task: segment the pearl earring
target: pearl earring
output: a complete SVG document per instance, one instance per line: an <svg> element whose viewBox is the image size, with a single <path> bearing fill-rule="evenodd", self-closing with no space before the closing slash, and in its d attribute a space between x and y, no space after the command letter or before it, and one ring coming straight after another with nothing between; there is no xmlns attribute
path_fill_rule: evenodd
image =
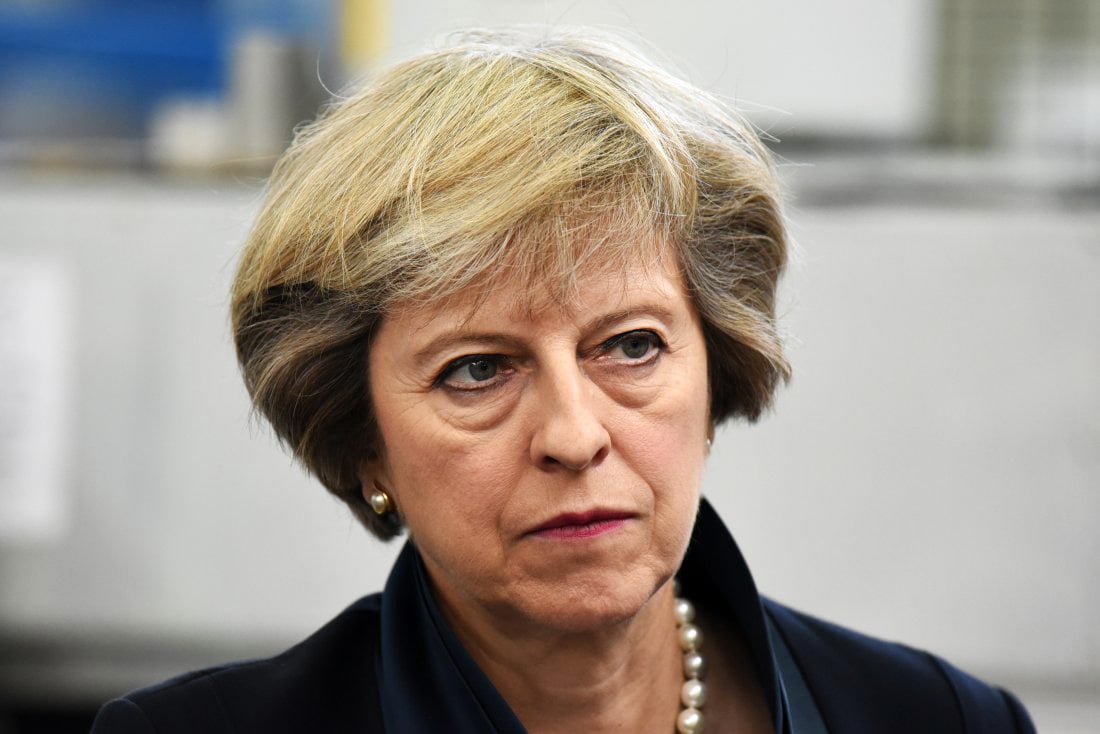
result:
<svg viewBox="0 0 1100 734"><path fill-rule="evenodd" d="M369 497L369 502L372 509L377 515L382 516L393 510L393 503L389 494L384 490L375 485L374 489Z"/></svg>

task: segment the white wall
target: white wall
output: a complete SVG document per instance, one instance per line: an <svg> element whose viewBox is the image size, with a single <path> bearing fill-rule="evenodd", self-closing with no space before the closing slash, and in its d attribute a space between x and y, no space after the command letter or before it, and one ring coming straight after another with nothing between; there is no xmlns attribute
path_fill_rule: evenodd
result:
<svg viewBox="0 0 1100 734"><path fill-rule="evenodd" d="M261 424L251 421L247 397L236 370L227 322L227 288L235 255L253 211L254 190L237 187L169 187L122 181L105 186L91 181L49 187L7 181L0 194L0 220L6 221L0 256L60 261L76 275L70 331L76 334L68 493L71 527L59 541L0 545L0 621L32 630L127 631L173 635L241 633L257 638L295 636L382 582L388 564L341 508L295 469Z"/></svg>
<svg viewBox="0 0 1100 734"><path fill-rule="evenodd" d="M673 4L647 0L420 0L391 3L391 58L403 58L426 48L425 40L464 27L525 23L560 25L607 25L640 37L698 85L738 101L758 123L781 136L789 132L833 133L848 136L904 137L919 134L928 122L933 92L936 3L929 0L834 0L814 3L801 0L681 0Z"/></svg>

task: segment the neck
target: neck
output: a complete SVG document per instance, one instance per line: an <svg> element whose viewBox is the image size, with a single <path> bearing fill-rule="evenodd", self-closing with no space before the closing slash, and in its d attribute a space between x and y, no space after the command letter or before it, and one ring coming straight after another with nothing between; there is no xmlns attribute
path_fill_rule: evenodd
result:
<svg viewBox="0 0 1100 734"><path fill-rule="evenodd" d="M541 734L552 732L634 732L665 728L672 732L680 706L679 691L683 677L679 644L673 613L673 588L669 581L631 619L594 631L577 632L517 631L513 624L505 630L493 620L439 601L460 640L496 687L529 732ZM668 727L654 727L654 722L667 721Z"/></svg>

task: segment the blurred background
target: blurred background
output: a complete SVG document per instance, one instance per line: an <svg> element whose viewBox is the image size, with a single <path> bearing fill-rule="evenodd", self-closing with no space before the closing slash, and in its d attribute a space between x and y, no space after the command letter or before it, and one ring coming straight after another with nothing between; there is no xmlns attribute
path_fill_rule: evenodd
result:
<svg viewBox="0 0 1100 734"><path fill-rule="evenodd" d="M1100 732L1100 307L1100 3L1090 0L774 0L770 2L465 0L0 0L0 733L85 731L102 700L190 668L282 651L363 594L380 588L397 549L373 540L284 454L250 412L235 366L226 315L228 281L270 167L297 125L350 81L435 44L452 28L519 22L620 27L676 72L732 101L770 136L789 190L789 216L799 255L784 288L783 315L796 377L764 421L719 432L704 489L731 525L764 592L789 604L880 636L928 648L1021 695L1044 732Z"/></svg>

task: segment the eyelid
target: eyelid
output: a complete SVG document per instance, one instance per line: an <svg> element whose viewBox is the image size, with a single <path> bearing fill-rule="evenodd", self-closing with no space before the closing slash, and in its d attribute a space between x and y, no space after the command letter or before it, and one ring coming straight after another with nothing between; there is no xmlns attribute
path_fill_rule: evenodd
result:
<svg viewBox="0 0 1100 734"><path fill-rule="evenodd" d="M441 369L433 381L433 387L440 387L454 390L465 391L484 389L491 387L498 383L497 375L493 379L484 381L477 387L456 387L447 383L448 378L457 370L472 363L480 361L491 361L496 363L499 369L505 368L508 363L508 358L498 354L467 354L450 361ZM467 383L472 385L475 383Z"/></svg>
<svg viewBox="0 0 1100 734"><path fill-rule="evenodd" d="M652 339L653 345L657 351L663 350L667 347L667 343L657 331L653 329L643 328L637 328L616 335L603 342L599 347L599 352L606 352L614 348L627 339L637 335L643 335ZM649 357L645 357L636 359L635 361L647 359Z"/></svg>

